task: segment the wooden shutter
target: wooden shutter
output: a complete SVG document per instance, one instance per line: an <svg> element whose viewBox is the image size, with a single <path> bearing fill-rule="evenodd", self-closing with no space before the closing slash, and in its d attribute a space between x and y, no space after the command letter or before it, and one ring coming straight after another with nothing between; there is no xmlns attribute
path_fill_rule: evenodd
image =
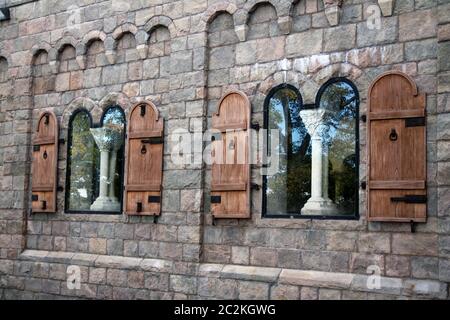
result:
<svg viewBox="0 0 450 320"><path fill-rule="evenodd" d="M216 218L250 218L250 175L249 152L249 138L251 110L250 103L246 95L241 92L234 91L227 94L220 100L217 112L212 118L212 129L221 133L214 136L212 143L212 157L217 160L212 165L211 202L211 209L212 215Z"/></svg>
<svg viewBox="0 0 450 320"><path fill-rule="evenodd" d="M57 119L53 112L47 111L40 116L34 137L33 142L32 171L32 213L56 213L57 182L58 141L58 124Z"/></svg>
<svg viewBox="0 0 450 320"><path fill-rule="evenodd" d="M368 209L370 221L426 222L426 126L425 111L426 99L425 94L419 94L415 83L408 75L396 71L392 71L384 74L376 79L369 90L368 137Z"/></svg>
<svg viewBox="0 0 450 320"><path fill-rule="evenodd" d="M139 104L132 108L129 117L127 139L126 153L125 194L124 192L125 213L131 215L150 215L159 216L161 212L161 199L163 160L163 133L164 122L155 106L149 102Z"/></svg>

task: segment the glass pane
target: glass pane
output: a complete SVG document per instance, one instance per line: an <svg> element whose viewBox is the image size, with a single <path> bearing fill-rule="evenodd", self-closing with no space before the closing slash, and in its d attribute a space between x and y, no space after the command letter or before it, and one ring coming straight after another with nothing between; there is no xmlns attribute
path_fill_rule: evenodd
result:
<svg viewBox="0 0 450 320"><path fill-rule="evenodd" d="M72 132L68 166L69 179L68 198L68 210L79 212L120 212L122 199L122 177L124 157L124 142L125 120L124 115L120 107L114 107L107 110L103 118L102 127L92 128L89 116L86 112L80 112L75 115L71 123L71 132Z"/></svg>
<svg viewBox="0 0 450 320"><path fill-rule="evenodd" d="M79 112L74 117L71 123L71 130L72 134L69 154L68 169L70 173L69 181L68 208L71 211L89 211L91 205L98 194L96 188L97 184L97 172L99 164L99 153L93 138L90 132L90 120L89 115L85 112Z"/></svg>
<svg viewBox="0 0 450 320"><path fill-rule="evenodd" d="M122 201L122 189L123 181L122 177L124 161L124 155L125 119L123 111L120 107L113 107L108 109L103 118L103 125L102 129L107 133L103 136L104 142L107 142L108 148L108 156L109 162L107 171L105 170L107 189L107 195L108 199L111 203L106 205L108 206L102 210L105 211L120 211L120 204ZM102 177L101 166L100 167L99 177Z"/></svg>
<svg viewBox="0 0 450 320"><path fill-rule="evenodd" d="M274 154L271 154L272 162L274 156L279 156L279 168L276 174L267 176L267 185L266 189L267 205L267 214L273 215L280 214L300 214L301 209L310 196L311 156L310 137L300 116L301 105L296 91L289 88L281 88L275 92L269 101L268 108L269 149L271 151L270 142L274 134L278 134L279 138L279 145L274 147Z"/></svg>
<svg viewBox="0 0 450 320"><path fill-rule="evenodd" d="M328 195L335 206L335 215L355 215L356 209L356 202L358 174L358 168L356 152L356 131L358 100L357 95L352 86L346 82L341 81L329 85L324 91L320 100L320 108L326 110L323 118L326 129L322 133L323 152L324 158L328 157L328 172L323 172L324 178L328 175L328 182L324 181L325 185L328 183Z"/></svg>

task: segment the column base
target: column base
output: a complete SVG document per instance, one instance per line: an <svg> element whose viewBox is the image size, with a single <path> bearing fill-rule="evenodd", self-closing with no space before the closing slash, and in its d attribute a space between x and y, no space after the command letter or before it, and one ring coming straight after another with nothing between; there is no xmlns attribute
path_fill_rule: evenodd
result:
<svg viewBox="0 0 450 320"><path fill-rule="evenodd" d="M314 199L310 198L302 209L301 212L302 215L339 215L339 211L336 205L329 199L322 198L318 198Z"/></svg>
<svg viewBox="0 0 450 320"><path fill-rule="evenodd" d="M100 197L95 200L95 202L91 205L90 209L93 211L97 211L112 212L120 211L120 204L117 199L117 198L104 197Z"/></svg>

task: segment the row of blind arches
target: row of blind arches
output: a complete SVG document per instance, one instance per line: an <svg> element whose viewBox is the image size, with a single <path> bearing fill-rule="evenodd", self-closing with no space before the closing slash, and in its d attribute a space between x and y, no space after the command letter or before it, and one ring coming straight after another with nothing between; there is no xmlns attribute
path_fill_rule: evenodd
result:
<svg viewBox="0 0 450 320"><path fill-rule="evenodd" d="M269 141L272 130L278 130L280 141L277 151L280 156L278 169L275 174L263 176L263 215L268 216L289 216L302 214L302 209L311 197L311 180L312 154L311 135L301 115L303 111L313 107L304 105L299 91L293 85L283 84L272 89L266 98L264 109L264 127L268 129ZM359 105L359 94L354 84L346 78L333 78L323 85L317 95L315 108L326 110L323 120L329 128L322 137L322 141L327 151L328 178L326 195L333 202L335 211L330 215L355 217L358 213L359 129L358 123ZM122 132L125 132L126 123L124 111L119 105L112 105L105 110L99 124L93 124L91 114L85 109L76 110L69 119L68 157L65 210L69 213L91 212L93 203L99 194L98 188L100 176L100 152L91 133L91 129L111 124L122 127ZM124 149L123 144L117 152L113 181L108 181L110 187L109 194L121 204L114 213L120 213L122 209L124 158Z"/></svg>

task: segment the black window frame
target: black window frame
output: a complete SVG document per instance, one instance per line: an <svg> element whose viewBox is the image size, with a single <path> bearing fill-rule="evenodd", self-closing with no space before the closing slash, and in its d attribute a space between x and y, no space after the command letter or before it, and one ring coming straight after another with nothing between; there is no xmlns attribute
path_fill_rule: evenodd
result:
<svg viewBox="0 0 450 320"><path fill-rule="evenodd" d="M290 219L313 220L341 220L352 221L360 219L359 197L360 183L360 136L359 132L360 128L360 97L359 92L355 84L350 80L344 77L333 77L323 84L320 88L316 96L314 104L303 104L301 93L296 87L290 84L284 83L277 86L273 87L265 98L263 110L264 122L264 127L267 131L265 137L264 136L266 145L269 138L269 132L268 128L269 120L269 104L271 99L278 90L287 88L296 92L302 110L309 109L319 108L321 98L328 87L333 84L339 82L344 82L352 88L355 94L357 106L355 120L355 142L356 162L357 166L355 170L357 171L355 182L356 187L355 202L355 213L352 215L312 215L290 214L273 214L267 213L267 175L262 175L262 200L261 217L264 219ZM268 156L264 153L264 157Z"/></svg>
<svg viewBox="0 0 450 320"><path fill-rule="evenodd" d="M124 186L123 188L125 166L125 150L127 123L127 121L124 109L119 104L111 104L103 112L99 123L94 123L91 114L87 109L83 108L76 109L71 115L69 119L68 126L67 146L66 167L65 195L64 212L66 214L98 215L123 215L123 202ZM116 108L120 110L124 120L124 133L123 137L124 141L123 152L123 162L120 171L121 177L120 184L122 188L120 188L120 193L118 197L120 202L120 211L116 212L81 210L73 210L69 209L70 196L68 190L70 190L71 166L71 160L70 152L72 145L72 123L75 117L80 113L85 113L89 116L90 128L98 128L103 126L105 117L107 113L110 109L116 109Z"/></svg>

